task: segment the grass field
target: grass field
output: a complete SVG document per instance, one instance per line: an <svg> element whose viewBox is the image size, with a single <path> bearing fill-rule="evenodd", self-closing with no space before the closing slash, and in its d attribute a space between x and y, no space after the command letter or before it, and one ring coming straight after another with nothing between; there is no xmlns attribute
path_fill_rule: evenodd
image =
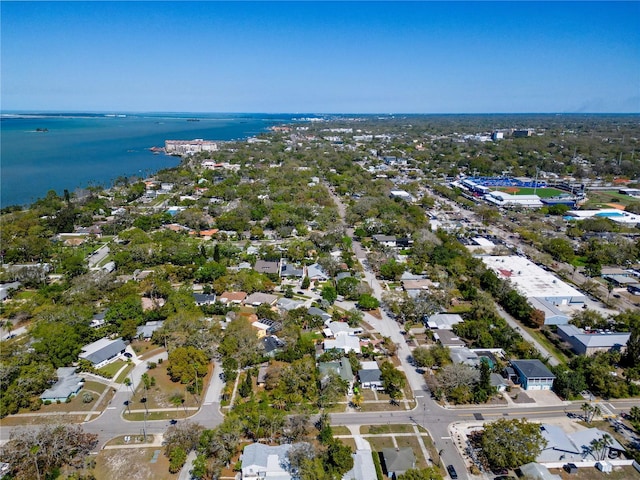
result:
<svg viewBox="0 0 640 480"><path fill-rule="evenodd" d="M554 197L558 196L562 194L566 194L567 192L557 189L548 187L546 188L536 188L534 194L534 188L522 187L499 187L498 190L514 195L531 195L535 194L542 198L547 198Z"/></svg>
<svg viewBox="0 0 640 480"><path fill-rule="evenodd" d="M640 202L640 200L636 198L618 193L617 190L601 190L599 191L591 190L587 192L588 201L583 208L609 208L611 203L619 204L625 206L634 203Z"/></svg>

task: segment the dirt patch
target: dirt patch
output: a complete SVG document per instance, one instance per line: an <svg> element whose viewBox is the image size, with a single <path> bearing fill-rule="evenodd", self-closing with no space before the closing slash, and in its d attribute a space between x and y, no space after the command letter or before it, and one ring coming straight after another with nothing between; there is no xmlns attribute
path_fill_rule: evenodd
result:
<svg viewBox="0 0 640 480"><path fill-rule="evenodd" d="M124 449L102 450L96 458L96 467L94 473L97 480L125 479L130 480L146 480L150 479L159 480L174 480L178 478L178 475L173 475L168 472L169 462L162 452L158 455L155 463L151 463L155 451L161 449L155 448L136 448L134 449Z"/></svg>
<svg viewBox="0 0 640 480"><path fill-rule="evenodd" d="M624 210L625 208L625 206L621 204L615 203L607 203L606 205L619 210Z"/></svg>
<svg viewBox="0 0 640 480"><path fill-rule="evenodd" d="M378 308L374 310L368 310L365 312L380 320L382 319L382 316Z"/></svg>
<svg viewBox="0 0 640 480"><path fill-rule="evenodd" d="M503 191L510 194L517 194L520 190L520 188L518 187L506 187L501 189Z"/></svg>
<svg viewBox="0 0 640 480"><path fill-rule="evenodd" d="M512 399L514 403L521 404L535 403L535 400L530 397L525 393L521 391L514 394L510 394L511 398Z"/></svg>

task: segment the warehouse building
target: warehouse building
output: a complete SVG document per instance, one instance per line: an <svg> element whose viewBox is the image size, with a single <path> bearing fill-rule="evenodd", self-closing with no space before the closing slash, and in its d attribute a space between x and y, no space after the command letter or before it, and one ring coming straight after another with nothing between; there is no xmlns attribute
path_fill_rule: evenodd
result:
<svg viewBox="0 0 640 480"><path fill-rule="evenodd" d="M567 284L551 273L543 269L526 258L513 255L511 256L482 256L478 257L501 279L508 279L518 291L528 299L535 298L541 299L554 306L582 304L585 302L585 295L573 287Z"/></svg>

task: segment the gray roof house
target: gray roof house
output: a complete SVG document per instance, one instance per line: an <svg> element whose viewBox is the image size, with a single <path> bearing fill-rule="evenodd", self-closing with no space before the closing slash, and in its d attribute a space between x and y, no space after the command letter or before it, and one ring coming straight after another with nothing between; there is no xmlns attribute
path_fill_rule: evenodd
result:
<svg viewBox="0 0 640 480"><path fill-rule="evenodd" d="M81 390L84 384L84 379L76 374L76 367L59 367L56 372L58 379L56 383L50 388L44 391L40 396L43 401L58 402L65 402L70 396L75 395Z"/></svg>
<svg viewBox="0 0 640 480"><path fill-rule="evenodd" d="M261 259L256 261L254 268L254 270L260 273L267 274L271 274L280 275L280 262L276 261L266 261Z"/></svg>
<svg viewBox="0 0 640 480"><path fill-rule="evenodd" d="M329 279L329 276L327 275L319 264L315 263L307 267L307 274L308 278L312 281L316 280L319 281L325 281Z"/></svg>
<svg viewBox="0 0 640 480"><path fill-rule="evenodd" d="M99 368L115 360L120 354L124 353L126 346L122 338L111 340L107 338L102 338L102 339L82 347L79 358L88 360L93 364L94 368Z"/></svg>
<svg viewBox="0 0 640 480"><path fill-rule="evenodd" d="M0 284L0 301L1 301L7 298L12 290L17 290L21 285L22 284L18 281L13 281L15 282Z"/></svg>
<svg viewBox="0 0 640 480"><path fill-rule="evenodd" d="M383 388L381 377L381 372L376 361L369 361L367 362L361 362L362 369L358 371L358 378L362 388L367 388L379 390L382 390Z"/></svg>
<svg viewBox="0 0 640 480"><path fill-rule="evenodd" d="M533 359L531 360L512 360L510 363L515 370L519 378L520 383L523 389L528 390L549 390L553 387L553 382L556 377L540 360Z"/></svg>
<svg viewBox="0 0 640 480"><path fill-rule="evenodd" d="M354 380L354 376L349 359L345 357L341 357L338 361L328 362L323 362L319 363L318 367L320 374L321 381L332 372L337 374L341 378L351 384Z"/></svg>
<svg viewBox="0 0 640 480"><path fill-rule="evenodd" d="M323 310L319 308L315 307L310 307L307 311L308 314L313 316L317 316L321 317L324 321L333 319L332 318L332 316Z"/></svg>
<svg viewBox="0 0 640 480"><path fill-rule="evenodd" d="M453 325L464 322L461 316L457 314L440 313L432 315L428 318L427 325L432 329L437 329L452 330Z"/></svg>
<svg viewBox="0 0 640 480"><path fill-rule="evenodd" d="M251 305L256 307L262 304L267 304L273 306L277 302L278 298L276 295L269 294L260 292L255 292L248 296L244 301L245 305Z"/></svg>
<svg viewBox="0 0 640 480"><path fill-rule="evenodd" d="M149 321L145 323L145 325L137 327L136 334L136 338L150 339L155 331L162 327L165 321L161 320L154 321Z"/></svg>
<svg viewBox="0 0 640 480"><path fill-rule="evenodd" d="M596 428L585 429L569 433L565 432L561 427L549 424L541 424L540 431L547 444L535 460L544 463L565 461L568 462L580 462L586 460L593 461L597 459L591 453L591 441L601 439L605 432ZM613 437L609 441L607 455L613 458L618 457L620 453L625 451L624 447Z"/></svg>
<svg viewBox="0 0 640 480"><path fill-rule="evenodd" d="M195 302L197 306L207 305L211 305L215 303L216 301L216 295L214 294L206 294L194 293L193 296Z"/></svg>
<svg viewBox="0 0 640 480"><path fill-rule="evenodd" d="M415 468L416 464L415 455L410 447L403 448L384 448L381 452L384 468L390 478L395 479L400 475L410 469Z"/></svg>
<svg viewBox="0 0 640 480"><path fill-rule="evenodd" d="M296 268L294 265L282 262L282 267L280 273L280 277L289 277L302 278L304 275L304 270L301 268Z"/></svg>
<svg viewBox="0 0 640 480"><path fill-rule="evenodd" d="M291 480L292 478L286 468L288 462L287 455L292 446L291 444L284 444L277 446L270 446L259 443L253 443L245 447L241 456L242 468L242 480Z"/></svg>

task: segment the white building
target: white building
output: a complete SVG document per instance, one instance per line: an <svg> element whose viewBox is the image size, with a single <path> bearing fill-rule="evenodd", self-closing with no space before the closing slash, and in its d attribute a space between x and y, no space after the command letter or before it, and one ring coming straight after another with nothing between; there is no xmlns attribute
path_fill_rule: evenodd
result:
<svg viewBox="0 0 640 480"><path fill-rule="evenodd" d="M587 218L607 218L618 223L633 226L640 224L640 215L616 209L604 209L600 210L570 210L565 214L578 220L583 220Z"/></svg>
<svg viewBox="0 0 640 480"><path fill-rule="evenodd" d="M543 203L538 195L513 195L500 191L493 191L484 196L485 200L498 206L505 207L515 207L538 208L542 207Z"/></svg>
<svg viewBox="0 0 640 480"><path fill-rule="evenodd" d="M578 290L567 284L551 273L541 268L526 258L512 255L513 256L482 256L478 257L502 280L509 280L518 291L527 298L535 297L543 299L551 305L581 304L585 302L585 296Z"/></svg>
<svg viewBox="0 0 640 480"><path fill-rule="evenodd" d="M98 369L118 359L120 355L124 353L126 345L122 339L120 338L113 340L106 338L102 338L102 339L82 347L79 358L88 360L93 364L94 368Z"/></svg>
<svg viewBox="0 0 640 480"><path fill-rule="evenodd" d="M288 471L288 460L287 455L292 446L291 444L285 444L277 446L270 446L258 443L253 443L245 447L241 456L242 468L242 480L250 479L253 480L291 480L291 476Z"/></svg>

